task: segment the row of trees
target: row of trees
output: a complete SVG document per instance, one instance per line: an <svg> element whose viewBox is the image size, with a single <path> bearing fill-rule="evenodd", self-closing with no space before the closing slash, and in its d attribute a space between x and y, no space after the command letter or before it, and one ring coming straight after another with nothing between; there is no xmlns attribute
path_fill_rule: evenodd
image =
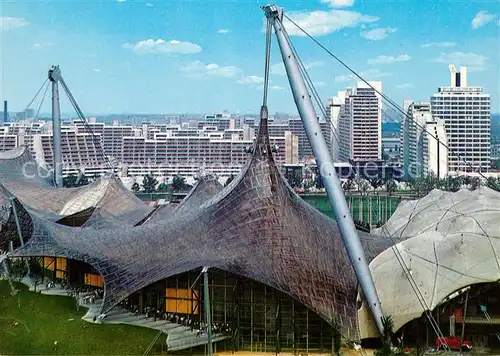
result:
<svg viewBox="0 0 500 356"><path fill-rule="evenodd" d="M89 179L85 174L81 173L79 174L71 174L63 178L63 183L64 187L69 188L78 187L87 185L92 182L99 178L97 175Z"/></svg>
<svg viewBox="0 0 500 356"><path fill-rule="evenodd" d="M488 177L485 181L478 177L462 176L448 176L442 179L438 178L435 174L431 173L425 177L411 180L408 183L409 189L418 196L422 196L427 194L434 189L442 189L440 190L455 192L463 188L471 190L475 190L482 186L485 186L489 188L500 192L500 177Z"/></svg>
<svg viewBox="0 0 500 356"><path fill-rule="evenodd" d="M138 182L134 182L131 188L131 190L135 193L142 191L146 193L163 192L168 192L169 186L164 182L160 183L156 178L151 175L144 176L141 186ZM179 175L178 175L173 178L172 183L170 186L171 191L176 192L181 191L187 188L187 186L185 178Z"/></svg>
<svg viewBox="0 0 500 356"><path fill-rule="evenodd" d="M161 192L166 192L169 188L169 186L165 182L160 183L156 178L151 175L144 176L141 184L135 182L132 186L131 190L135 193L142 191L146 193ZM81 173L79 175L71 174L63 178L64 187L69 188L85 186L99 178L99 176L97 175L89 179L85 174ZM188 186L184 177L177 175L173 179L171 184L170 184L170 189L175 192L184 190Z"/></svg>
<svg viewBox="0 0 500 356"><path fill-rule="evenodd" d="M416 178L404 183L411 193L417 196L424 196L434 189L439 189L447 191L455 192L463 188L475 190L482 186L486 186L496 191L500 191L500 177L488 177L485 181L478 177L462 176L448 176L440 180L435 174L431 173L425 177ZM366 179L359 177L345 180L342 185L344 191L349 192L356 191L362 194L367 194L372 189L374 193L378 188L390 194L392 194L399 190L399 185L394 179L384 179L377 177ZM157 179L151 175L147 175L143 177L142 184L135 182L131 188L134 193L143 192L147 193L160 192L165 192L169 190L176 192L186 189L188 186L184 177L178 175L174 177L170 186L163 182L159 183ZM295 172L286 177L289 183L292 188L301 188L308 190L314 187L323 190L324 186L320 176L316 175L314 180L303 179L300 175ZM89 179L83 174L71 174L64 178L64 186L69 188L84 186L98 179L98 175ZM234 178L234 174L225 181L227 186Z"/></svg>
<svg viewBox="0 0 500 356"><path fill-rule="evenodd" d="M407 191L416 196L424 196L434 189L440 189L446 191L455 192L461 189L475 190L482 186L484 186L500 192L500 177L489 177L485 180L478 177L464 176L448 176L441 179L431 172L428 176L412 179L407 182L399 183L392 179L384 179L377 177L366 179L358 176L344 181L342 185L344 192L359 192L364 195L372 191L382 190L386 192L390 195L401 189ZM307 190L313 187L320 189L324 188L319 174L314 181L310 181L303 179L297 174L290 174L287 179L292 188L303 188Z"/></svg>
<svg viewBox="0 0 500 356"><path fill-rule="evenodd" d="M362 193L362 194L366 194L371 188L374 192L378 189L384 187L384 189L387 193L391 194L398 189L398 185L396 181L392 179L385 180L380 178L365 179L360 177L356 177L347 180L342 183L342 187L345 192L358 191Z"/></svg>

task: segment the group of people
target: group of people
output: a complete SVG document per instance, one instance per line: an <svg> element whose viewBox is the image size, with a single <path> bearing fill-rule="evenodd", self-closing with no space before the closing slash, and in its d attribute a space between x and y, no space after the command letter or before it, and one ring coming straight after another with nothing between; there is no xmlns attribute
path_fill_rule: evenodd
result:
<svg viewBox="0 0 500 356"><path fill-rule="evenodd" d="M148 318L154 318L154 321L159 320L165 320L171 323L179 324L184 326L189 327L193 330L197 330L197 337L205 334L207 330L206 323L192 318L192 315L167 312L163 310L149 306L144 306L142 313L138 305L128 300L121 301L120 305L122 308L131 312L138 316L144 315ZM229 323L219 322L212 322L212 334L231 334L232 330Z"/></svg>
<svg viewBox="0 0 500 356"><path fill-rule="evenodd" d="M70 296L76 298L85 304L93 304L96 299L102 299L104 294L103 288L95 288L91 287L83 288L76 287L71 285L68 280L64 279L61 282L61 287L66 290L66 293ZM54 282L47 282L47 289L55 288Z"/></svg>
<svg viewBox="0 0 500 356"><path fill-rule="evenodd" d="M166 313L166 319L172 323L176 323L185 326L189 327L194 330L197 330L197 336L199 337L207 332L207 327L206 323L198 320L192 319L190 315L185 315L173 313ZM229 323L219 322L212 322L212 334L231 334L232 331Z"/></svg>
<svg viewBox="0 0 500 356"><path fill-rule="evenodd" d="M82 299L83 303L88 304L92 304L94 303L96 299L102 299L104 294L104 292L102 288L98 288L100 289L96 289L92 292L82 297Z"/></svg>

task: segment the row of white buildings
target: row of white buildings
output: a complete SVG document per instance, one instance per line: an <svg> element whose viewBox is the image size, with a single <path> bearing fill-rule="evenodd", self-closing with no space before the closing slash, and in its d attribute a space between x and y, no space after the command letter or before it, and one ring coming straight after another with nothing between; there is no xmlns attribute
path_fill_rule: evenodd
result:
<svg viewBox="0 0 500 356"><path fill-rule="evenodd" d="M108 124L91 119L86 128L81 122L69 122L63 125L62 134L63 172L67 174L84 169L89 174L99 174L108 169L105 161L110 160L113 166L127 175L140 176L147 174L169 177L179 174L189 178L202 171L215 173L221 176L236 174L246 162L258 125L255 119L250 117L232 117L229 113L207 115L197 122L176 124L154 123L144 123L137 125L114 123ZM425 175L432 171L441 177L453 172L489 171L491 159L490 126L491 117L490 98L481 87L468 87L466 68L462 67L458 73L454 66L450 64L451 86L440 87L428 102L405 101L400 137L399 156L407 177ZM327 116L320 124L325 138L331 150L334 162L381 162L383 158L382 135L383 100L381 82L359 82L356 88L349 88L328 101ZM52 128L50 122L17 121L0 127L0 150L7 150L22 145L28 146L38 161L49 168L53 166L52 143ZM310 162L313 154L300 117L290 117L279 120L270 119L269 128L272 144L278 148L275 156L278 164L294 165L304 162Z"/></svg>
<svg viewBox="0 0 500 356"><path fill-rule="evenodd" d="M238 173L248 159L249 150L252 146L258 124L253 118L249 118L240 123L228 114L207 115L194 127L184 124L145 123L138 125L124 125L117 122L109 124L90 119L87 126L78 121L62 124L62 140L63 174L77 173L82 171L91 176L109 171L109 164L123 175L137 177L152 174L159 177L170 178L176 175L181 175L189 179L201 172L212 173L225 177ZM23 145L28 147L38 162L49 169L53 168L52 132L52 122L13 121L0 128L0 150L4 151ZM311 149L300 118L290 118L285 122L270 122L269 127L271 144L275 149L275 158L278 164L296 164L312 155ZM329 135L331 131L329 122L323 121L321 126L330 143Z"/></svg>
<svg viewBox="0 0 500 356"><path fill-rule="evenodd" d="M484 93L482 87L467 87L467 70L463 66L458 73L454 65L450 65L450 86L439 87L438 92L432 95L429 102L405 101L400 136L399 156L407 177L416 177L433 172L441 177L460 172L470 173L475 171L488 172L491 165L491 112L490 95ZM330 99L327 107L333 127L338 134L338 140L332 140L332 149L334 160L343 161L373 161L382 159L382 97L382 82L359 82L356 88L340 92L336 97Z"/></svg>

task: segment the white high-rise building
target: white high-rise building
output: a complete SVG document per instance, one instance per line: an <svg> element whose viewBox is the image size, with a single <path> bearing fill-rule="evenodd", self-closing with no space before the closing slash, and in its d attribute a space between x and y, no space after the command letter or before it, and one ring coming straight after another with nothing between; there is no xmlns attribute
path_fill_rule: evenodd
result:
<svg viewBox="0 0 500 356"><path fill-rule="evenodd" d="M382 121L382 98L377 92L382 93L382 83L378 81L376 82L369 82L370 87L363 82L358 82L356 89L350 88L344 92L340 92L338 96L339 101L344 104L340 107L338 119L339 149L339 157L341 161L347 161L351 160L360 161L377 161L382 159L382 141L381 137Z"/></svg>
<svg viewBox="0 0 500 356"><path fill-rule="evenodd" d="M443 121L447 136L449 148L448 156L449 172L468 172L479 169L483 172L487 172L491 164L490 158L491 112L490 95L483 93L483 87L467 87L467 72L465 67L461 67L458 74L454 65L450 65L450 86L439 87L438 92L431 96L431 111L433 116Z"/></svg>
<svg viewBox="0 0 500 356"><path fill-rule="evenodd" d="M436 119L432 117L430 103L426 102L413 102L406 99L403 104L406 113L403 117L403 123L401 127L401 152L405 176L407 179L425 176L431 172L443 179L448 173L448 160L447 139L444 125L442 121Z"/></svg>
<svg viewBox="0 0 500 356"><path fill-rule="evenodd" d="M331 125L332 130L331 135L331 153L333 162L340 162L340 150L339 123L342 106L345 102L345 91L338 92L338 97L333 97L328 99L328 106L326 107L327 117L327 121L329 121Z"/></svg>

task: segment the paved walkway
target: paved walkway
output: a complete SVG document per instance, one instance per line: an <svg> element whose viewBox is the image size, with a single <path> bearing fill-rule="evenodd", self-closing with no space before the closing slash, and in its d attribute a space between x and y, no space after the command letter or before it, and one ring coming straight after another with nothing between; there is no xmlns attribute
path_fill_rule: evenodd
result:
<svg viewBox="0 0 500 356"><path fill-rule="evenodd" d="M169 351L176 351L207 344L208 342L206 335L197 336L198 331L186 326L168 321L158 319L155 321L153 317L148 318L144 315L136 315L118 306L107 313L105 318L100 322L104 324L125 324L154 329L167 335L167 346ZM79 305L88 309L86 314L81 318L88 322L94 322L94 317L97 319L100 314L102 299L95 299L93 303L85 303L80 296ZM47 283L36 285L36 290L47 295L54 295L69 296L67 290L63 289L61 285L56 283L53 288L47 288ZM32 279L25 277L20 281L29 287L30 291L34 291L35 287ZM214 335L213 342L215 342L230 338L230 336L222 335Z"/></svg>

